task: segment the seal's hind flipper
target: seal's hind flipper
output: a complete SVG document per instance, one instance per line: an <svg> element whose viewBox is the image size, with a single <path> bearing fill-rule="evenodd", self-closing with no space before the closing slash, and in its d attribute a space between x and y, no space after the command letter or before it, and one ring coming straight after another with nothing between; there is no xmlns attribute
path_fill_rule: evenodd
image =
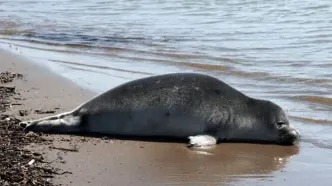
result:
<svg viewBox="0 0 332 186"><path fill-rule="evenodd" d="M31 121L24 121L19 123L19 126L26 132L32 131L33 132L40 132L59 133L66 133L81 132L80 121L81 120L79 116L74 116L73 114L69 113L64 113L58 115L52 116L37 120Z"/></svg>
<svg viewBox="0 0 332 186"><path fill-rule="evenodd" d="M188 147L199 147L212 146L217 144L217 140L214 136L208 135L198 135L194 136L189 136L188 139L189 137L189 142Z"/></svg>

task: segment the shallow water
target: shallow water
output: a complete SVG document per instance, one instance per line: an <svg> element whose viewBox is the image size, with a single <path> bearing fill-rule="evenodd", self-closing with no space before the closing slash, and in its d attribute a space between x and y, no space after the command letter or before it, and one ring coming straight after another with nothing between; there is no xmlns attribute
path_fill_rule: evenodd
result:
<svg viewBox="0 0 332 186"><path fill-rule="evenodd" d="M67 0L13 0L0 2L0 42L2 47L46 65L58 73L83 86L99 93L124 82L141 77L171 72L199 72L215 76L250 96L271 100L285 108L293 125L301 132L303 138L299 146L298 153L288 154L289 158L282 167L261 174L265 179L250 176L235 180L234 183L253 180L253 184L260 182L282 178L286 170L290 183L314 181L327 184L328 173L331 173L332 163L330 159L332 152L332 61L332 6L329 0L312 1L306 0L281 1L275 2L259 0L249 0L215 1L211 0L195 1L153 1L149 0L137 1L113 1L97 0L93 1L83 0L79 1ZM305 174L316 175L302 180L294 179ZM265 168L260 166L257 170Z"/></svg>

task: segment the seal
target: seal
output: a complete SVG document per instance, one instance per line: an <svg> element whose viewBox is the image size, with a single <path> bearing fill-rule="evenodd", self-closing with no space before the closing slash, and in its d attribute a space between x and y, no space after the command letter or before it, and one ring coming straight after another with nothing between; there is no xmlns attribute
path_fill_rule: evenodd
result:
<svg viewBox="0 0 332 186"><path fill-rule="evenodd" d="M285 145L291 145L300 138L300 134L290 125L285 113L281 107L272 102L249 97L219 79L208 75L196 73L172 73L148 77L131 81L118 86L103 93L82 104L72 111L32 121L24 121L19 124L25 131L29 131L49 133L97 133L105 135L140 137L161 137L187 139L190 146L201 147L214 145L220 142L231 141L229 142L270 143Z"/></svg>

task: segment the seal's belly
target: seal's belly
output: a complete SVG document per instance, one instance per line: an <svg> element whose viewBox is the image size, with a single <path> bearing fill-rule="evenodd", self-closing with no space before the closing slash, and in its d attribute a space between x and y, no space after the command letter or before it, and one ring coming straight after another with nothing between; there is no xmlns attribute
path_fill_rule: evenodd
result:
<svg viewBox="0 0 332 186"><path fill-rule="evenodd" d="M114 111L88 115L88 130L92 132L117 135L142 136L154 136L177 137L187 137L191 135L195 135L201 133L205 131L207 127L204 121L205 119L198 114L187 112L182 112L178 110L172 112L161 109L152 109L148 110L128 111Z"/></svg>

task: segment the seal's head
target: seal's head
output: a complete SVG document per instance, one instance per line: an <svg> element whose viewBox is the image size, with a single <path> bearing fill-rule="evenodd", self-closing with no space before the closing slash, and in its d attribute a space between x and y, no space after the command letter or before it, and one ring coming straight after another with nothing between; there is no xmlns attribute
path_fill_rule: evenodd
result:
<svg viewBox="0 0 332 186"><path fill-rule="evenodd" d="M274 103L269 101L253 99L249 99L249 100L245 105L239 106L236 112L239 114L233 114L236 116L230 126L229 131L227 138L233 141L247 141L272 143L276 144L287 145L291 145L298 141L300 137L299 132L292 126L290 124L284 111L281 107Z"/></svg>

